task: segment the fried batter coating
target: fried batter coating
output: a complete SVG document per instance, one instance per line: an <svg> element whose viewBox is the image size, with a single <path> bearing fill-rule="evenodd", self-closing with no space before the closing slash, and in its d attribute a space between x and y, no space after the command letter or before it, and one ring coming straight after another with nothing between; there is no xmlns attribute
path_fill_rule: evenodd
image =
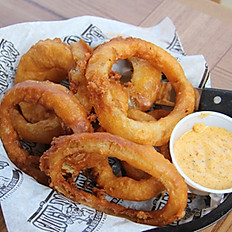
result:
<svg viewBox="0 0 232 232"><path fill-rule="evenodd" d="M9 157L16 166L26 173L32 176L41 183L47 183L47 178L39 169L39 157L30 155L27 151L22 148L19 140L22 139L13 126L12 119L10 115L12 109L16 108L19 103L23 101L41 105L50 110L54 111L57 117L68 127L75 133L86 132L92 132L93 128L87 118L86 112L84 108L70 92L67 88L60 85L49 82L27 81L17 84L9 90L3 97L0 107L0 136Z"/></svg>
<svg viewBox="0 0 232 232"><path fill-rule="evenodd" d="M75 62L73 58L73 55L69 46L58 38L52 39L54 40L48 39L39 41L34 45L21 57L17 70L15 78L15 83L22 82L28 80L33 80L42 81L49 80L56 83L60 83L62 80L67 79L68 71L75 67Z"/></svg>
<svg viewBox="0 0 232 232"><path fill-rule="evenodd" d="M186 77L182 68L176 59L163 49L149 42L136 38L127 38L125 39L118 37L97 47L94 51L87 65L86 76L88 83L88 87L97 116L101 126L107 131L113 134L116 134L140 144L151 144L155 146L160 146L168 142L173 129L180 119L191 113L194 109L195 97L193 87ZM166 76L176 91L176 103L172 112L165 117L155 121L150 121L146 122L142 121L136 121L127 117L127 112L125 107L118 108L119 104L115 104L114 98L112 96L112 89L110 85L109 72L114 61L122 59L126 59L134 56L145 59Z"/></svg>
<svg viewBox="0 0 232 232"><path fill-rule="evenodd" d="M86 205L106 213L127 218L135 222L158 226L163 226L180 219L185 215L185 209L187 202L187 186L183 179L172 164L160 154L150 145L140 145L120 137L104 132L97 133L84 133L62 136L53 140L51 148L44 153L40 160L40 168L51 178L51 182L50 186L67 197L82 204ZM148 211L136 210L131 208L127 208L108 201L104 197L104 189L97 187L95 188L93 194L84 191L78 188L74 180L81 170L102 166L103 160L110 156L126 162L130 165L142 170L161 182L168 193L169 197L167 204L160 210ZM125 192L130 183L121 179L121 188L125 188ZM69 177L67 180L65 177L66 173Z"/></svg>

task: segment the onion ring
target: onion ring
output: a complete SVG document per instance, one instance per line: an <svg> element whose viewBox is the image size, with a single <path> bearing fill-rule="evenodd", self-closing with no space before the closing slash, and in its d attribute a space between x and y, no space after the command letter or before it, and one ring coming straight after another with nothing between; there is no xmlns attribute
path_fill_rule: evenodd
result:
<svg viewBox="0 0 232 232"><path fill-rule="evenodd" d="M194 110L194 102L195 100L193 87L186 77L182 68L176 59L163 49L149 42L135 38L128 38L124 39L120 37L98 46L94 51L87 65L86 76L88 83L88 88L91 94L91 98L100 123L102 127L112 134L116 134L135 142L143 144L151 144L156 146L160 146L168 142L172 131L177 122ZM145 59L153 65L158 70L164 73L176 91L176 103L174 108L169 115L157 121L153 122L136 121L128 118L124 107L120 108L116 104L115 106L112 96L112 90L108 76L114 61L128 58L134 56Z"/></svg>
<svg viewBox="0 0 232 232"><path fill-rule="evenodd" d="M27 80L36 80L43 81L48 80L59 83L63 80L67 79L70 69L74 68L78 62L82 59L90 48L84 41L74 42L70 46L63 42L59 38L52 39L41 40L31 47L28 52L23 55L19 63L15 79L15 84ZM16 121L14 121L14 126L20 135L29 141L48 143L51 141L54 136L58 136L64 134L65 131L60 124L54 113L48 111L43 106L26 102L22 102L19 104L23 117L28 121L24 121L22 117L16 117ZM36 132L40 130L40 134ZM14 114L16 114L15 110Z"/></svg>
<svg viewBox="0 0 232 232"><path fill-rule="evenodd" d="M171 223L183 217L185 213L185 209L187 202L187 186L183 179L172 164L160 154L150 145L139 145L121 137L102 132L104 133L85 133L62 136L53 140L51 148L44 153L40 160L40 167L47 175L51 177L51 182L50 186L67 197L82 204L92 207L103 212L117 216L124 217L135 222L152 225L161 226ZM161 210L145 211L128 208L110 202L103 198L101 194L101 189L94 189L95 195L79 189L74 181L69 179L66 181L62 174L69 168L72 180L78 174L80 169L91 168L101 163L102 158L109 156L115 157L120 160L125 161L134 166L146 172L161 182L169 194L169 198L167 203ZM72 166L69 165L73 162Z"/></svg>
<svg viewBox="0 0 232 232"><path fill-rule="evenodd" d="M17 84L9 90L3 97L0 108L0 136L9 157L16 166L26 173L32 176L41 183L46 183L45 175L40 171L38 165L39 157L30 155L27 150L23 150L19 141L19 137L13 126L10 115L11 110L16 107L21 101L30 102L36 104L40 104L50 110L53 110L57 116L61 119L66 126L70 128L75 133L85 132L88 131L92 133L93 129L90 123L87 119L87 116L84 108L70 92L67 88L60 85L49 82L26 81Z"/></svg>
<svg viewBox="0 0 232 232"><path fill-rule="evenodd" d="M66 43L62 42L59 38L52 39L54 40L48 39L39 41L28 50L21 58L19 64L17 68L15 79L15 83L22 82L28 80L33 80L42 81L49 80L56 83L60 83L62 80L67 79L68 71L75 67L75 63L70 47Z"/></svg>
<svg viewBox="0 0 232 232"><path fill-rule="evenodd" d="M161 73L154 68L150 63L143 59L139 59L135 57L132 57L128 60L132 63L133 71L132 76L130 81L123 84L127 90L129 96L128 103L129 108L135 109L139 109L145 111L149 109L153 104L156 98L158 90L160 87ZM92 108L92 104L90 100L90 96L87 87L87 81L85 77L85 74L87 63L93 52L93 49L89 46L82 40L77 43L70 45L73 55L73 56L77 63L77 67L69 72L69 77L70 89L74 94L80 102L86 108L87 112L90 112ZM121 78L121 74L115 71L111 71L110 75L111 81L114 79L118 80Z"/></svg>
<svg viewBox="0 0 232 232"><path fill-rule="evenodd" d="M56 83L59 83L63 80L67 79L68 74L69 70L75 67L75 62L70 46L63 42L58 38L53 39L48 39L39 41L34 45L21 57L17 70L15 78L15 83L19 83L27 80L31 80L44 81L49 80ZM61 131L61 125L58 123L59 119L55 118L55 114L49 115L49 114L43 106L38 105L26 102L22 102L19 104L21 110L24 117L28 122L24 121L21 117L20 124L16 125L20 121L15 122L13 126L17 126L17 129L21 131L21 135L25 130L22 128L27 128L27 132L31 132L27 134L27 139L30 138L29 141L35 140L35 142L42 141L46 142L46 143L50 142L54 135L59 135L58 132ZM38 133L35 131L40 131L43 130L44 134L41 138ZM47 123L48 126L44 127ZM50 115L51 116L50 121L49 119ZM57 125L57 128L54 126ZM41 121L41 123L37 122Z"/></svg>

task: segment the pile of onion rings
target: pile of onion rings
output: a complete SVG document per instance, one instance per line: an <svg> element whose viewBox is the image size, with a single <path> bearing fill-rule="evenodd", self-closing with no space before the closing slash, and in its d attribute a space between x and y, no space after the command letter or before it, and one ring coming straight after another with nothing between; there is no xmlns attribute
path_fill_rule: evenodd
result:
<svg viewBox="0 0 232 232"><path fill-rule="evenodd" d="M161 226L171 223L182 218L187 202L187 186L170 161L168 146L171 131L179 120L194 110L194 91L183 70L175 58L161 48L149 42L135 38L125 38L118 37L96 47L92 48L82 40L68 45L56 38L52 40L41 40L30 48L22 57L19 63L15 79L15 86L6 93L2 100L0 108L0 136L9 157L21 170L35 178L39 182L46 185L51 181L50 186L67 197L78 202L92 207L106 213L126 218L139 223ZM109 196L132 201L143 201L155 197L163 191L167 191L169 195L168 203L161 210L145 211L128 208L107 201L105 197ZM159 96L162 72L164 73L176 91L176 103L173 110L153 109L154 103ZM21 140L50 144L50 148L40 157L32 155L22 148ZM75 183L75 179L82 171L96 183L91 194L79 189ZM131 64L133 71L129 80L123 81L123 74L112 70L114 64L126 58ZM121 162L125 175L116 177L108 161L108 156L117 158ZM70 90L62 85L61 81L66 81Z"/></svg>

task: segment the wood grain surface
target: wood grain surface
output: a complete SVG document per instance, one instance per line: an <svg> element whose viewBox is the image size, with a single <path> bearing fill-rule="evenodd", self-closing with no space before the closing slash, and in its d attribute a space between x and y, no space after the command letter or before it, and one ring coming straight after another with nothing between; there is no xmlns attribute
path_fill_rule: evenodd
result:
<svg viewBox="0 0 232 232"><path fill-rule="evenodd" d="M209 66L211 78L212 87L227 89L232 90L232 10L209 0L147 0L143 1L135 0L91 0L87 1L83 0L58 0L54 1L50 0L0 0L0 7L1 11L0 18L0 27L4 27L13 24L32 21L39 21L62 20L78 16L87 15L93 15L108 18L143 27L147 27L154 26L167 16L174 22L181 40L183 46L187 55L203 54ZM203 232L227 232L232 231L232 213L230 213L218 222L203 230ZM7 231L3 217L0 211L0 231L5 232Z"/></svg>

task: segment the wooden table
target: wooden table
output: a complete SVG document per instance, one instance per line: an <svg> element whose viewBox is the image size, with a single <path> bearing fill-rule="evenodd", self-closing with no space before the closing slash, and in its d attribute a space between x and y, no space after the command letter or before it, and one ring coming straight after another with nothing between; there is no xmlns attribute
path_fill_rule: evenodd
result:
<svg viewBox="0 0 232 232"><path fill-rule="evenodd" d="M121 21L143 27L152 26L156 24L167 16L171 18L176 27L182 42L185 51L188 55L203 54L208 64L211 71L211 82L213 87L228 89L232 90L232 10L209 0L147 0L143 1L121 0L90 0L86 1L82 0L58 0L54 1L50 0L0 0L0 7L1 11L0 18L0 27L2 27L21 22L47 20L61 20L77 16L86 15L93 15ZM217 223L204 230L204 232L231 231L232 225L232 212ZM7 232L3 217L0 213L0 232Z"/></svg>

